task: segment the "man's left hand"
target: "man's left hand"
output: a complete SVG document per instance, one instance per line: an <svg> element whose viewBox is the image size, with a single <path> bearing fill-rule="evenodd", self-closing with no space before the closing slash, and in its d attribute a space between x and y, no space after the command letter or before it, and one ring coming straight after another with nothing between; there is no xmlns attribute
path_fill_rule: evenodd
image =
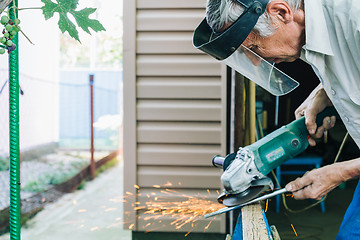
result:
<svg viewBox="0 0 360 240"><path fill-rule="evenodd" d="M303 177L297 179L287 184L286 187L287 190L293 192L294 198L299 200L302 199L308 199L308 198L320 200L322 197L340 184L348 179L344 175L344 168L342 163L335 163L321 168L315 169L311 171L306 173Z"/></svg>

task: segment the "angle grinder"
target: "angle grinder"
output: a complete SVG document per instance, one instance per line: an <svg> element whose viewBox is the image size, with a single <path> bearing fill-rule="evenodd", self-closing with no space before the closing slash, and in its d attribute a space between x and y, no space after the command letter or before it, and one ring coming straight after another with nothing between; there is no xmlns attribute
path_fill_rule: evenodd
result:
<svg viewBox="0 0 360 240"><path fill-rule="evenodd" d="M224 186L224 192L218 197L218 201L229 207L243 204L256 198L269 189L273 190L274 186L272 180L267 175L275 168L279 166L286 161L291 159L304 151L309 145L308 140L309 134L305 124L305 117L302 117L278 129L252 144L245 147L240 147L238 151L230 154L225 157L215 156L212 161L214 166L222 168L224 171L221 177L221 180ZM316 120L317 126L322 126L324 117L331 116L339 116L333 107L328 107L322 112L318 114Z"/></svg>

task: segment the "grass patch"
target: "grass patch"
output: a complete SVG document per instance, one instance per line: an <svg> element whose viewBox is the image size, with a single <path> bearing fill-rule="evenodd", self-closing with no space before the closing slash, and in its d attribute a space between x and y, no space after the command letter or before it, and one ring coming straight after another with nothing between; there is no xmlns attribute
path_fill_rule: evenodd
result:
<svg viewBox="0 0 360 240"><path fill-rule="evenodd" d="M48 187L52 185L56 185L62 183L66 181L77 174L77 173L87 164L82 161L74 161L76 162L71 162L68 166L64 166L63 162L53 164L54 170L54 171L45 174L40 176L33 180L26 183L22 188L23 191L32 192L40 192L44 191L49 188Z"/></svg>
<svg viewBox="0 0 360 240"><path fill-rule="evenodd" d="M98 168L97 170L96 168L95 176L97 176L108 169L109 169L115 166L119 163L119 159L116 157L112 159Z"/></svg>

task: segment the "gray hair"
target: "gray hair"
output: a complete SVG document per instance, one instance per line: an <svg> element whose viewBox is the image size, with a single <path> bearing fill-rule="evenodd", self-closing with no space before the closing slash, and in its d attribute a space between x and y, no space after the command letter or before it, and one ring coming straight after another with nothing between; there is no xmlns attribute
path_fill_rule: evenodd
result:
<svg viewBox="0 0 360 240"><path fill-rule="evenodd" d="M227 24L230 24L237 20L239 16L243 13L244 7L242 6L234 0L208 0L206 10L206 18L209 25L215 32L220 32L223 27ZM268 37L274 34L276 30L276 26L272 22L266 10L265 13L260 16L257 23L252 31L256 31L261 37ZM297 11L300 7L302 0L283 0L288 3L290 7L293 11ZM269 4L272 0L269 0Z"/></svg>

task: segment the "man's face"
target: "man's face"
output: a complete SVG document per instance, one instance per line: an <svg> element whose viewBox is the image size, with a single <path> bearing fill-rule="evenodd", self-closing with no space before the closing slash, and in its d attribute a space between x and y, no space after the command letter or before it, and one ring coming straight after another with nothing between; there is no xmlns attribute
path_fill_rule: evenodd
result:
<svg viewBox="0 0 360 240"><path fill-rule="evenodd" d="M301 49L304 43L304 40L302 36L297 36L295 32L288 31L286 32L280 28L276 30L275 34L269 37L264 38L252 32L246 39L242 44L266 60L270 62L280 63L281 62L292 62L300 57Z"/></svg>

